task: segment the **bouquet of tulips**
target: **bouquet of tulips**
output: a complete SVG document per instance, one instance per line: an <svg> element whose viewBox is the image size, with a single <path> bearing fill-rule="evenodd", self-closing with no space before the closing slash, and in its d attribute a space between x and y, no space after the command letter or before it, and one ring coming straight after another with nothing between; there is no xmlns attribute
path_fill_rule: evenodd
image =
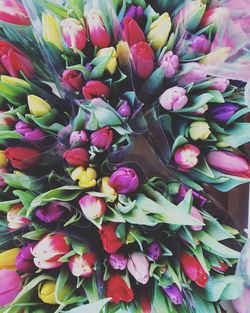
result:
<svg viewBox="0 0 250 313"><path fill-rule="evenodd" d="M230 15L226 4L220 7L213 1L155 1L133 0L96 1L68 0L61 4L56 1L18 0L3 0L3 6L0 10L0 222L0 312L21 313L66 312L70 313L99 312L113 313L123 311L138 313L187 313L191 312L212 313L221 312L220 300L235 300L242 295L243 280L233 274L245 239L235 227L224 210L202 193L203 183L210 184L225 192L249 179L249 164L244 147L249 138L245 115L249 113L247 75L242 71L234 77L229 66L225 72L217 70L231 63L241 66L247 59L244 55L248 43L243 35L238 41L242 48L232 52L233 37L228 43L229 29L220 25L218 19L225 15L247 35L249 30L239 17ZM170 171L171 177L147 176L147 166L130 161L133 144L142 134L155 151L160 160Z"/></svg>

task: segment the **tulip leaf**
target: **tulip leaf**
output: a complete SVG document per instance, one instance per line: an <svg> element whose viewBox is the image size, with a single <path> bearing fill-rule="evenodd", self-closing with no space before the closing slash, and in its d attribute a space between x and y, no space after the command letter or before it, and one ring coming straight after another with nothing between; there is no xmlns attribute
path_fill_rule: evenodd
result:
<svg viewBox="0 0 250 313"><path fill-rule="evenodd" d="M0 139L21 139L22 137L23 136L18 133L14 131L2 130L0 132Z"/></svg>
<svg viewBox="0 0 250 313"><path fill-rule="evenodd" d="M30 92L20 87L14 86L10 84L0 81L0 95L1 95L7 99L11 104L18 106L22 105L25 101L26 99L26 95Z"/></svg>
<svg viewBox="0 0 250 313"><path fill-rule="evenodd" d="M34 177L25 175L26 174L9 174L1 173L1 175L6 183L7 184L11 187L19 189L23 189L33 191L41 190L42 182L42 180L36 179Z"/></svg>
<svg viewBox="0 0 250 313"><path fill-rule="evenodd" d="M13 190L13 194L19 197L20 200L25 208L28 209L32 201L35 197L35 195L28 192L19 190L15 190L14 192Z"/></svg>
<svg viewBox="0 0 250 313"><path fill-rule="evenodd" d="M201 313L217 313L217 310L215 308L213 303L209 302L208 302L204 300L198 295L194 292L192 294L192 301L193 299L192 304L193 302L195 307L193 308L194 312Z"/></svg>
<svg viewBox="0 0 250 313"><path fill-rule="evenodd" d="M103 308L111 299L112 298L107 298L103 299L93 303L83 305L72 309L68 311L61 311L64 313L89 313L91 312L100 313Z"/></svg>
<svg viewBox="0 0 250 313"><path fill-rule="evenodd" d="M204 94L194 97L190 100L190 103L194 104L191 106L186 106L183 108L174 112L178 113L188 113L197 111L198 109L202 107L209 102L211 102L214 96L213 95L208 93L204 93Z"/></svg>
<svg viewBox="0 0 250 313"><path fill-rule="evenodd" d="M48 230L44 229L36 229L36 230L29 232L26 233L22 235L22 237L30 240L40 240L43 236L49 232Z"/></svg>
<svg viewBox="0 0 250 313"><path fill-rule="evenodd" d="M1 201L0 204L0 211L3 212L8 212L11 208L13 205L14 204L20 203L20 200L19 199L15 199L13 200L5 201Z"/></svg>
<svg viewBox="0 0 250 313"><path fill-rule="evenodd" d="M250 141L250 124L248 123L235 123L232 127L228 128L227 129L228 136L222 136L222 140L229 145L235 148L237 148L242 145Z"/></svg>
<svg viewBox="0 0 250 313"><path fill-rule="evenodd" d="M152 308L154 313L164 313L169 312L165 296L164 296L163 292L159 286L158 287L157 281L155 281L153 294L152 301Z"/></svg>
<svg viewBox="0 0 250 313"><path fill-rule="evenodd" d="M232 117L231 115L231 118L227 121L226 126L230 125L234 122L239 118L249 113L250 113L250 107L244 107L244 108L235 113Z"/></svg>
<svg viewBox="0 0 250 313"><path fill-rule="evenodd" d="M98 293L96 278L96 277L94 274L93 276L85 279L82 284L85 292L87 296L88 300L90 303L95 302L99 300Z"/></svg>

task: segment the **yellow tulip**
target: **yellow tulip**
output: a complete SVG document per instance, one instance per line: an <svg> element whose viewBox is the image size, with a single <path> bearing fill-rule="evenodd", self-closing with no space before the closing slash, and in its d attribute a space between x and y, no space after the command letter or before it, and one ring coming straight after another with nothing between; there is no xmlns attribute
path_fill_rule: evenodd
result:
<svg viewBox="0 0 250 313"><path fill-rule="evenodd" d="M18 253L20 249L18 248L14 248L7 250L1 253L0 254L0 270L5 269L12 270L16 271L16 258Z"/></svg>
<svg viewBox="0 0 250 313"><path fill-rule="evenodd" d="M189 130L189 135L191 139L195 141L200 140L206 140L209 136L211 133L211 131L208 123L206 122L200 121L196 121L192 123L191 124Z"/></svg>
<svg viewBox="0 0 250 313"><path fill-rule="evenodd" d="M101 49L97 52L97 56L100 57L109 57L109 61L108 59L106 66L106 70L112 75L114 74L117 68L117 53L114 47L110 47Z"/></svg>
<svg viewBox="0 0 250 313"><path fill-rule="evenodd" d="M110 177L103 177L101 183L100 191L105 194L110 196L109 201L111 202L115 201L116 197L117 199L117 194L114 188L110 185L109 180L110 182Z"/></svg>
<svg viewBox="0 0 250 313"><path fill-rule="evenodd" d="M166 43L171 29L171 20L169 15L166 11L165 13L161 15L158 19L151 24L149 33L148 34L147 38L148 40L151 44L153 48L157 50L158 49L162 48Z"/></svg>
<svg viewBox="0 0 250 313"><path fill-rule="evenodd" d="M56 19L51 15L49 14L42 14L43 35L44 40L49 43L53 45L59 49L60 51L64 51L64 49L61 40L59 30Z"/></svg>
<svg viewBox="0 0 250 313"><path fill-rule="evenodd" d="M7 83L13 86L24 88L30 90L31 88L30 84L24 80L22 79L17 78L4 75L1 75L1 81L5 83Z"/></svg>
<svg viewBox="0 0 250 313"><path fill-rule="evenodd" d="M4 152L3 150L0 150L0 168L6 168L8 166L8 162Z"/></svg>
<svg viewBox="0 0 250 313"><path fill-rule="evenodd" d="M56 282L47 280L48 281L43 282L38 285L38 295L41 300L45 303L50 304L57 304L56 298L55 295ZM63 301L67 296L71 294L71 288L69 285L65 285L60 291L58 295L58 301Z"/></svg>
<svg viewBox="0 0 250 313"><path fill-rule="evenodd" d="M130 61L129 62L129 57L130 53L128 44L126 43L128 42L121 41L117 44L116 48L118 61L120 66L123 67L125 67L129 65Z"/></svg>
<svg viewBox="0 0 250 313"><path fill-rule="evenodd" d="M46 101L39 97L34 95L29 95L28 98L28 104L30 112L30 113L36 117L41 117L49 113L52 109L51 107Z"/></svg>
<svg viewBox="0 0 250 313"><path fill-rule="evenodd" d="M84 167L80 166L79 166L72 172L71 177L74 181L79 180L79 182L78 183L81 188L87 189L93 187L95 187L97 182L96 183L97 174L95 170L95 169L88 167L85 171Z"/></svg>

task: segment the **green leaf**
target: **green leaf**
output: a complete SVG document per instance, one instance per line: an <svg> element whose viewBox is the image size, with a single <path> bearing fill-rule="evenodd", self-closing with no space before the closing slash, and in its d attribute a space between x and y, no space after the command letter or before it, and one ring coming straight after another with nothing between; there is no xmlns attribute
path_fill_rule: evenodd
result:
<svg viewBox="0 0 250 313"><path fill-rule="evenodd" d="M162 291L160 287L158 287L156 279L154 285L154 290L152 300L152 308L154 313L164 313L168 312L168 308L165 296L164 296Z"/></svg>
<svg viewBox="0 0 250 313"><path fill-rule="evenodd" d="M0 204L0 211L4 212L8 212L11 208L13 205L14 204L19 203L20 201L19 199L15 199L13 200L5 201L1 201Z"/></svg>
<svg viewBox="0 0 250 313"><path fill-rule="evenodd" d="M217 313L217 311L215 309L214 304L206 301L201 298L197 293L193 292L192 294L194 306L195 306L194 311L196 313Z"/></svg>
<svg viewBox="0 0 250 313"><path fill-rule="evenodd" d="M1 173L1 175L4 179L6 183L7 184L11 187L19 189L21 189L33 191L41 190L42 184L41 180L35 178L31 176L28 176L24 174L9 174Z"/></svg>
<svg viewBox="0 0 250 313"><path fill-rule="evenodd" d="M83 281L83 287L86 294L90 303L95 302L99 300L97 286L96 277L94 274L92 277L88 278Z"/></svg>
<svg viewBox="0 0 250 313"><path fill-rule="evenodd" d="M40 240L45 234L49 233L49 231L45 229L39 229L37 230L33 230L35 231L28 232L22 235L22 237L27 239L34 240Z"/></svg>
<svg viewBox="0 0 250 313"><path fill-rule="evenodd" d="M89 313L91 312L96 313L100 313L103 308L111 299L112 298L106 298L104 299L103 299L93 303L80 306L75 308L68 311L61 311L64 313Z"/></svg>
<svg viewBox="0 0 250 313"><path fill-rule="evenodd" d="M211 102L214 96L208 93L204 93L204 94L194 97L190 100L190 103L192 103L192 106L185 107L182 109L174 111L177 113L185 113L194 112L198 110L198 109L202 107L209 102Z"/></svg>
<svg viewBox="0 0 250 313"><path fill-rule="evenodd" d="M30 192L23 191L19 190L15 190L14 192L13 190L13 194L17 196L20 200L25 208L28 209L32 201L35 197L35 195L30 193Z"/></svg>
<svg viewBox="0 0 250 313"><path fill-rule="evenodd" d="M2 130L0 132L0 139L21 139L22 137L23 136L18 133L14 131Z"/></svg>
<svg viewBox="0 0 250 313"><path fill-rule="evenodd" d="M228 128L227 129L228 136L224 135L221 135L222 140L226 143L235 148L237 148L242 145L250 141L250 123L234 123L232 127Z"/></svg>

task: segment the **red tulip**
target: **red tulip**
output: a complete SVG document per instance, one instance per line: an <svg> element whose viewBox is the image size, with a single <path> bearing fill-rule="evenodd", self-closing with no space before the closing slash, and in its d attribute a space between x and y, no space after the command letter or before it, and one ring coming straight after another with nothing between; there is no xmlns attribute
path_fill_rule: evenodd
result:
<svg viewBox="0 0 250 313"><path fill-rule="evenodd" d="M152 49L148 43L144 42L139 43L132 46L131 51L133 59L133 64L134 70L138 77L145 79L149 77L153 71L154 69L154 53Z"/></svg>
<svg viewBox="0 0 250 313"><path fill-rule="evenodd" d="M5 150L5 154L6 158L10 161L13 167L20 170L27 170L36 165L39 160L41 152L34 148L16 147L10 147Z"/></svg>
<svg viewBox="0 0 250 313"><path fill-rule="evenodd" d="M103 226L102 227L102 228L99 232L103 246L106 252L111 253L115 253L118 249L124 245L124 243L117 237L116 233L116 229L119 224L112 222L101 225Z"/></svg>
<svg viewBox="0 0 250 313"><path fill-rule="evenodd" d="M89 31L90 39L93 45L97 46L99 48L104 48L109 46L110 42L110 37L104 25L102 18L98 13L97 11L93 9L87 16L87 23Z"/></svg>
<svg viewBox="0 0 250 313"><path fill-rule="evenodd" d="M219 262L220 266L212 266L212 270L213 269L215 270L223 273L227 271L226 270L230 267L224 262L223 261Z"/></svg>
<svg viewBox="0 0 250 313"><path fill-rule="evenodd" d="M64 153L63 156L66 160L69 165L74 166L85 166L88 164L89 158L88 151L84 148L76 148L69 150Z"/></svg>
<svg viewBox="0 0 250 313"><path fill-rule="evenodd" d="M134 294L132 289L128 287L126 283L119 274L115 273L112 273L109 278L106 282L106 296L107 298L111 297L112 298L111 302L113 302L117 304L121 302L122 301L127 303L131 302L134 298Z"/></svg>
<svg viewBox="0 0 250 313"><path fill-rule="evenodd" d="M143 32L138 24L132 17L128 16L123 19L124 28L123 33L124 39L128 42L129 46L132 46L141 42L145 42L146 41L145 36Z"/></svg>
<svg viewBox="0 0 250 313"><path fill-rule="evenodd" d="M96 131L91 134L91 144L96 147L98 148L105 149L105 150L109 148L112 143L113 139L113 132L111 128L107 126Z"/></svg>
<svg viewBox="0 0 250 313"><path fill-rule="evenodd" d="M96 261L96 256L92 253L86 253L83 255L76 255L72 256L69 260L69 268L72 274L77 277L82 277L87 278L93 275L94 271L93 267Z"/></svg>
<svg viewBox="0 0 250 313"><path fill-rule="evenodd" d="M82 75L80 72L73 70L65 70L61 79L61 83L63 87L64 88L69 91L80 91L82 87L84 84L84 80Z"/></svg>
<svg viewBox="0 0 250 313"><path fill-rule="evenodd" d="M26 25L26 26L30 25L30 20L26 11L24 7L21 2L14 0L1 0L0 3L0 21L2 21L13 24L20 25Z"/></svg>
<svg viewBox="0 0 250 313"><path fill-rule="evenodd" d="M105 98L109 98L110 92L110 88L105 84L100 81L97 81L93 80L86 83L86 85L82 88L82 92L84 96L87 100L104 96Z"/></svg>
<svg viewBox="0 0 250 313"><path fill-rule="evenodd" d="M8 73L10 75L14 77L19 77L21 70L28 78L32 78L32 77L35 71L32 63L24 53L20 50L11 44L5 41L1 40L0 41L0 58L1 62L0 63L1 67L5 69Z"/></svg>
<svg viewBox="0 0 250 313"><path fill-rule="evenodd" d="M193 281L200 287L204 288L206 285L208 281L208 277L197 258L196 258L185 252L182 252L181 256L180 257L180 263L182 268L184 272L189 278L189 279Z"/></svg>

